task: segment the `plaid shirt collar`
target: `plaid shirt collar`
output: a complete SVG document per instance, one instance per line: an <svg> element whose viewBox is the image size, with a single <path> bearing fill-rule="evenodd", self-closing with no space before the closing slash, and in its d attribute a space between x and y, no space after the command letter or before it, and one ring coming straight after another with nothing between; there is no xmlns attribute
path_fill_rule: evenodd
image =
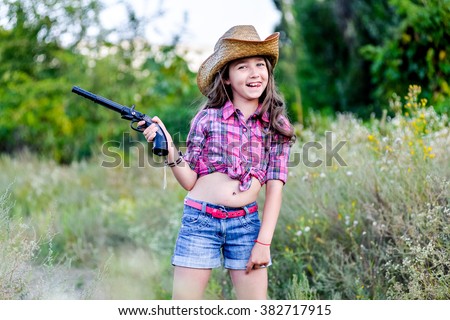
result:
<svg viewBox="0 0 450 320"><path fill-rule="evenodd" d="M223 107L222 110L222 115L223 119L227 120L234 112L235 114L235 109L231 101L227 101ZM265 122L269 123L269 114L267 111L262 115L261 119ZM254 114L259 115L259 114L261 110L262 106L260 103Z"/></svg>

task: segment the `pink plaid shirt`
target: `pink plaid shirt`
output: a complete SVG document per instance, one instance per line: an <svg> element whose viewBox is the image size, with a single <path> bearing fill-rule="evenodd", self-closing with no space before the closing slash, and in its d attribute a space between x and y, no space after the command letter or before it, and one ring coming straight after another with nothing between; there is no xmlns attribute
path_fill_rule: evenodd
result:
<svg viewBox="0 0 450 320"><path fill-rule="evenodd" d="M276 179L286 182L288 173L287 164L289 158L290 146L289 139L280 135L268 135L266 128L269 122L269 116L267 112L259 118L258 116L261 106L257 109L255 113L245 121L241 111L236 109L229 100L222 108L211 108L200 111L193 120L187 141L187 148L184 159L196 173L201 176L215 172L227 173L230 178L240 180L240 191L249 190L253 177L257 177L262 186L267 180ZM283 118L284 125L289 126L288 119Z"/></svg>

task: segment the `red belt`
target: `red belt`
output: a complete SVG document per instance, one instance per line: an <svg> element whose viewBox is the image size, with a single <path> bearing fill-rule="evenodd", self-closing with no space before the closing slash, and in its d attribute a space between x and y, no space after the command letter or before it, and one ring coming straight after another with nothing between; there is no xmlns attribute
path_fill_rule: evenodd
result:
<svg viewBox="0 0 450 320"><path fill-rule="evenodd" d="M215 218L223 219L236 217L245 216L247 212L243 209L239 209L231 211L228 211L224 208L217 208L207 205L206 206L206 213L210 214ZM203 204L190 199L185 199L184 204L191 207L200 210L204 209L203 208ZM248 209L248 213L253 213L258 211L258 205L256 204L246 208Z"/></svg>

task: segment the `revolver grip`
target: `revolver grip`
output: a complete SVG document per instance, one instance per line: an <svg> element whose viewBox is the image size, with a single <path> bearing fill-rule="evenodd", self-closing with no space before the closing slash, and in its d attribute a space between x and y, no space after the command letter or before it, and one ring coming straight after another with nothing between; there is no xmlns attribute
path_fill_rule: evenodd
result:
<svg viewBox="0 0 450 320"><path fill-rule="evenodd" d="M160 127L158 125L158 130L154 139L153 143L153 147L152 149L153 153L159 156L167 156L168 152L168 148L167 139L164 133Z"/></svg>

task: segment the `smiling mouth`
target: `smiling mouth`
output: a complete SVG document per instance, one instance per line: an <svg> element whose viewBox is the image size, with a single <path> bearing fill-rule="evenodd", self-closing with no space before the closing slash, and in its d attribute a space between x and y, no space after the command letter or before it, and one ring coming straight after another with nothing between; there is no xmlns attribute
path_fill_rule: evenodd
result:
<svg viewBox="0 0 450 320"><path fill-rule="evenodd" d="M246 85L247 87L256 88L261 86L261 83L249 83Z"/></svg>

